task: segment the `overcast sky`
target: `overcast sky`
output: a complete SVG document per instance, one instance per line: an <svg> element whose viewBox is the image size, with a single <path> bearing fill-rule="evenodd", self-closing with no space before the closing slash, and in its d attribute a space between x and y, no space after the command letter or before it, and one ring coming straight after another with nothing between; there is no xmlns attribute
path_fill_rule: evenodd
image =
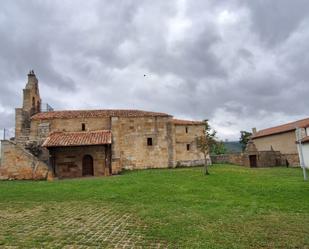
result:
<svg viewBox="0 0 309 249"><path fill-rule="evenodd" d="M115 108L140 109L165 112L180 118L199 120L208 118L221 139L238 139L240 130L250 130L253 126L259 129L309 116L309 0L303 0L177 0L123 0L105 1L24 0L1 0L0 13L0 127L14 127L14 108L22 105L22 89L25 85L28 71L33 68L39 80L42 99L58 110L65 109L96 109Z"/></svg>

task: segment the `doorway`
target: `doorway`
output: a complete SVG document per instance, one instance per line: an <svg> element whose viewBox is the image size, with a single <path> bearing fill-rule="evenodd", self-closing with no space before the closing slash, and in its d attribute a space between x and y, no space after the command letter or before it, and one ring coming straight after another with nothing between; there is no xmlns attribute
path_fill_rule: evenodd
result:
<svg viewBox="0 0 309 249"><path fill-rule="evenodd" d="M257 167L257 156L255 155L250 155L249 158L250 163L250 167Z"/></svg>
<svg viewBox="0 0 309 249"><path fill-rule="evenodd" d="M93 176L94 174L93 164L93 160L92 156L88 155L86 155L83 157L82 166L82 175L85 176Z"/></svg>

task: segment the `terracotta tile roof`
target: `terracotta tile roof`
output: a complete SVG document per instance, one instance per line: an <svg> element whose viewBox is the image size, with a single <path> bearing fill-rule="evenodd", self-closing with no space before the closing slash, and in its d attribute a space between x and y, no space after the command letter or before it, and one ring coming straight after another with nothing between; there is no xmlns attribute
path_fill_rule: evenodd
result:
<svg viewBox="0 0 309 249"><path fill-rule="evenodd" d="M171 116L165 113L155 112L144 111L140 110L123 110L119 109L117 110L107 109L105 110L74 110L58 111L44 112L38 113L32 116L31 119L34 120L38 120L59 119L82 118L92 118L113 117L156 117L158 116L163 117L167 117Z"/></svg>
<svg viewBox="0 0 309 249"><path fill-rule="evenodd" d="M177 119L173 119L172 122L176 125L204 125L205 123L206 122L200 121L184 120Z"/></svg>
<svg viewBox="0 0 309 249"><path fill-rule="evenodd" d="M262 130L259 131L252 136L252 139L268 136L281 133L292 131L296 129L296 127L300 128L304 128L309 127L309 118L305 118L307 119L304 119L293 122L278 126L269 128Z"/></svg>
<svg viewBox="0 0 309 249"><path fill-rule="evenodd" d="M78 132L55 132L50 134L49 136L44 142L42 146L45 147L58 147L75 146L79 146L96 145L111 144L112 140L111 130L98 130L100 131Z"/></svg>

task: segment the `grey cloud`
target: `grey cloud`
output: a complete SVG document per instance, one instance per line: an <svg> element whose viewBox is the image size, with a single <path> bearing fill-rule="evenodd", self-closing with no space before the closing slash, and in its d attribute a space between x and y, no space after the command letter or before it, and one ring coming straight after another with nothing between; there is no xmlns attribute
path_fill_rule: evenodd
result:
<svg viewBox="0 0 309 249"><path fill-rule="evenodd" d="M29 1L21 0L15 1L3 0L0 12L0 78L0 105L11 111L21 103L21 88L25 85L27 71L34 68L40 81L42 98L57 108L136 108L167 112L179 117L199 119L208 118L226 129L231 126L236 138L240 129L249 128L255 122L259 125L260 120L269 124L273 124L272 116L279 114L282 120L308 115L307 109L309 88L308 79L308 59L307 53L309 41L308 26L309 3L305 0L287 1L234 0L158 1L59 1ZM1 113L1 120L4 126L13 125L13 115ZM220 23L217 16L223 13L228 16L224 23ZM239 120L245 120L243 124Z"/></svg>
<svg viewBox="0 0 309 249"><path fill-rule="evenodd" d="M14 114L12 113L8 113L2 112L0 110L0 128L1 132L4 128L8 129L13 127L14 125ZM0 138L1 140L2 138L2 137Z"/></svg>
<svg viewBox="0 0 309 249"><path fill-rule="evenodd" d="M274 47L288 38L293 32L301 23L305 18L308 18L309 9L308 0L277 0L265 1L261 0L251 1L245 1L241 0L242 3L248 5L251 11L252 15L252 24L253 28L259 35L260 38L267 46Z"/></svg>

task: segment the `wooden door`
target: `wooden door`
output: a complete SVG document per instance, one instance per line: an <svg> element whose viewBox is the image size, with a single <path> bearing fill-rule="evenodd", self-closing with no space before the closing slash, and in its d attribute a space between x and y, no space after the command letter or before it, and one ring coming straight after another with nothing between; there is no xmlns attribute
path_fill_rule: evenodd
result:
<svg viewBox="0 0 309 249"><path fill-rule="evenodd" d="M94 175L93 164L93 159L90 155L86 155L83 157L82 166L82 175L85 176L92 176Z"/></svg>
<svg viewBox="0 0 309 249"><path fill-rule="evenodd" d="M250 167L257 167L257 156L255 155L250 155L249 157L250 163Z"/></svg>

